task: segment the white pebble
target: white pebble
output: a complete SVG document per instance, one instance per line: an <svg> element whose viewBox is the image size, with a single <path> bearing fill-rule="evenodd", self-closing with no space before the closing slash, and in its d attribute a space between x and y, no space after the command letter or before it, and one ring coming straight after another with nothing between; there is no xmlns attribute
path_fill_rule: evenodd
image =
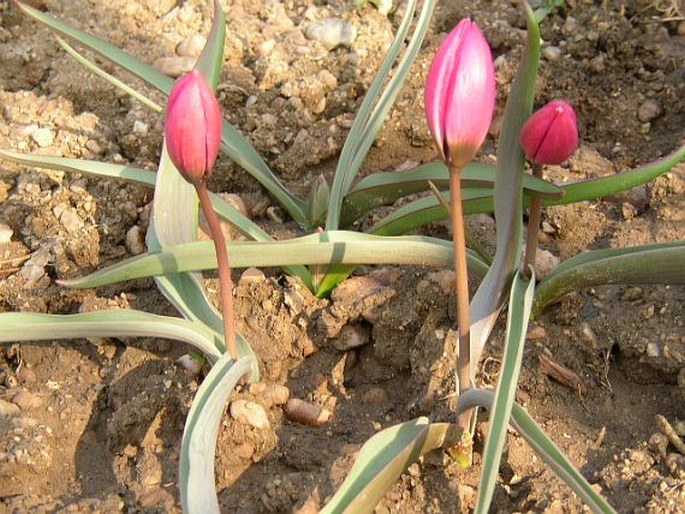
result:
<svg viewBox="0 0 685 514"><path fill-rule="evenodd" d="M139 120L135 120L133 126L133 133L138 135L141 136L145 136L148 134L149 130L149 125L146 123Z"/></svg>
<svg viewBox="0 0 685 514"><path fill-rule="evenodd" d="M195 57L181 56L175 56L171 57L163 57L158 59L153 62L153 66L162 73L175 78L191 71L196 63L197 59Z"/></svg>
<svg viewBox="0 0 685 514"><path fill-rule="evenodd" d="M4 224L0 224L0 244L6 244L10 242L13 234L13 231L8 225Z"/></svg>
<svg viewBox="0 0 685 514"><path fill-rule="evenodd" d="M138 225L134 225L127 231L125 240L125 244L128 251L133 255L137 255L141 254L145 252L145 245L143 232Z"/></svg>
<svg viewBox="0 0 685 514"><path fill-rule="evenodd" d="M270 425L267 414L263 407L257 403L240 399L232 402L230 406L230 415L237 421L241 423L246 424L258 429L265 429L270 427Z"/></svg>
<svg viewBox="0 0 685 514"><path fill-rule="evenodd" d="M207 42L207 40L202 34L195 34L181 42L176 49L176 53L180 56L191 57L198 58Z"/></svg>
<svg viewBox="0 0 685 514"><path fill-rule="evenodd" d="M307 28L305 34L308 39L315 40L319 42L329 51L341 45L349 47L356 40L357 34L357 30L355 26L339 18L325 18L314 23Z"/></svg>
<svg viewBox="0 0 685 514"><path fill-rule="evenodd" d="M544 58L548 61L552 62L556 61L560 58L561 54L561 48L554 46L549 46L544 48L542 52Z"/></svg>
<svg viewBox="0 0 685 514"><path fill-rule="evenodd" d="M31 133L31 138L39 147L43 148L48 147L52 145L54 141L54 133L48 128L39 128Z"/></svg>

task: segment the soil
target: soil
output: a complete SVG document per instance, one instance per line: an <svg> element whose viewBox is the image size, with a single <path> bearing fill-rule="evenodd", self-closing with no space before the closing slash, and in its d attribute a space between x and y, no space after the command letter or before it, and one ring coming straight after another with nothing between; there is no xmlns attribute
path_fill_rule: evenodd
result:
<svg viewBox="0 0 685 514"><path fill-rule="evenodd" d="M448 271L407 267L362 268L328 300L317 300L295 281L275 270L235 272L238 325L259 356L263 383L239 388L233 397L263 406L269 426L258 429L226 413L216 450L217 486L223 512L315 512L339 486L364 441L380 429L424 414L436 420L453 419L454 304ZM184 419L202 377L178 362L190 348L167 340L141 339L55 340L0 347L0 512L179 512L177 470ZM685 420L685 288L667 285L650 287L613 286L577 291L550 308L530 327L518 400L619 512L685 513L685 464L663 437L656 415L674 423ZM290 187L304 195L320 172L330 177L355 111L401 18L403 6L385 16L372 5L357 9L352 1L223 1L228 20L225 64L218 96L226 116L251 142ZM673 151L685 138L685 11L678 1L570 0L542 23L543 50L536 106L562 96L576 106L582 144L568 164L546 170L558 182L619 173ZM0 163L0 222L14 231L9 241L0 243L0 311L28 311L64 314L107 308L134 308L175 315L149 279L82 292L57 287L55 279L81 275L139 252L149 213L150 190L130 184ZM154 169L161 149L161 117L86 71L65 54L48 32L5 1L0 4L0 148L129 164ZM364 172L401 169L436 157L423 117L422 88L426 68L438 43L457 21L469 14L484 29L496 57L499 97L496 119L480 158L491 162L504 102L521 50L526 24L514 1L441 2L419 59L366 161ZM562 260L585 250L685 239L685 166L681 164L646 186L600 201L547 209L541 246ZM205 1L33 0L29 3L75 26L85 29L156 65L182 67L178 45L208 31L213 8ZM378 505L377 512L467 512L474 506L485 422L480 422L473 469L463 472L437 451L413 464ZM510 434L492 511L580 512L582 503L515 433ZM211 180L211 190L239 194L252 218L276 235L292 234L295 227L246 173L222 157ZM331 16L357 27L356 39L332 50L304 36L309 25ZM285 418L284 395L313 402L333 414L323 426L308 426ZM482 366L483 383L495 384L502 344L501 326L494 334ZM469 222L485 245L492 244L494 225L491 216L476 216ZM449 238L447 224L435 223L425 233ZM560 380L549 375L549 363L566 370ZM161 96L133 81L159 103Z"/></svg>

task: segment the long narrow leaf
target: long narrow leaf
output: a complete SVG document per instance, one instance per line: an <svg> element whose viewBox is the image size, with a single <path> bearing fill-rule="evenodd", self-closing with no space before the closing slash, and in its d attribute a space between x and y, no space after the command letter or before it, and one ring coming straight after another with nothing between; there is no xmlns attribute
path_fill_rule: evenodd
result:
<svg viewBox="0 0 685 514"><path fill-rule="evenodd" d="M215 344L215 334L203 324L189 321L183 319L156 315L141 311L124 309L113 309L87 313L68 315L56 315L33 313L0 313L0 343L43 340L72 339L94 337L160 337L184 342L190 344L209 358L212 363L222 356Z"/></svg>
<svg viewBox="0 0 685 514"><path fill-rule="evenodd" d="M514 271L520 261L522 226L522 189L524 162L524 155L519 142L519 135L522 127L532 111L535 83L539 60L540 48L540 32L533 12L527 3L523 1L528 21L528 40L518 71L510 90L506 105L497 156L497 171L494 190L497 239L496 253L489 271L477 290L471 302L471 317L472 323L470 337L471 344L472 380L483 348L506 298L506 293Z"/></svg>
<svg viewBox="0 0 685 514"><path fill-rule="evenodd" d="M534 450L552 469L556 474L566 482L569 486L594 513L611 514L616 513L605 499L598 494L567 458L522 407L515 403L512 407L512 414L509 422L522 436ZM457 414L476 407L483 407L490 408L494 400L494 392L482 389L472 389L467 391L458 399Z"/></svg>
<svg viewBox="0 0 685 514"><path fill-rule="evenodd" d="M531 268L532 278L527 280L520 272L514 278L510 294L504 354L501 369L490 415L489 426L485 447L483 453L483 461L475 513L488 514L497 478L509 420L516 393L523 354L525 337L535 289L535 278Z"/></svg>
<svg viewBox="0 0 685 514"><path fill-rule="evenodd" d="M685 159L685 144L672 153L663 158L626 172L610 176L576 182L562 185L564 195L558 198L544 198L542 203L546 206L570 204L605 197L647 183Z"/></svg>
<svg viewBox="0 0 685 514"><path fill-rule="evenodd" d="M156 173L134 167L105 163L97 161L27 154L0 149L0 157L22 164L74 173L80 173L92 176L115 178L148 186L155 186ZM219 216L229 222L245 236L258 241L269 241L274 240L264 230L218 196L214 194L210 194L213 205ZM303 266L293 266L286 268L288 272L300 278L307 287L312 288L312 281L310 272Z"/></svg>
<svg viewBox="0 0 685 514"><path fill-rule="evenodd" d="M432 162L404 172L381 172L370 175L359 181L345 197L341 217L341 226L348 226L360 217L377 207L390 204L404 196L429 190L428 181L432 182L439 188L449 189L449 173L443 162ZM471 188L490 188L494 187L495 167L491 165L478 163L473 163L466 166L462 171L461 179L462 191ZM525 175L523 185L525 191L534 190L539 197L561 197L564 193L560 187L531 175Z"/></svg>
<svg viewBox="0 0 685 514"><path fill-rule="evenodd" d="M127 165L120 165L90 160L38 155L22 153L4 149L0 149L0 157L13 162L30 166L73 173L81 173L96 176L121 179L131 183L136 183L148 186L154 186L156 174L153 172Z"/></svg>
<svg viewBox="0 0 685 514"><path fill-rule="evenodd" d="M369 229L369 233L388 236L402 235L428 223L442 220L449 216L442 205L435 196L426 196L402 206L377 222ZM492 203L493 191L489 188L470 188L462 190L462 207L465 215L483 212L483 207ZM449 192L441 193L448 202L452 198Z"/></svg>
<svg viewBox="0 0 685 514"><path fill-rule="evenodd" d="M435 0L425 0L420 14L415 26L414 32L405 52L387 86L375 106L367 124L363 129L359 143L356 149L350 167L355 177L360 168L375 138L400 91L402 85L414 61L423 41L428 28L435 4ZM346 192L352 185L353 177L348 176L348 181L346 185Z"/></svg>
<svg viewBox="0 0 685 514"><path fill-rule="evenodd" d="M168 95L173 84L173 80L149 65L101 39L71 26L21 2L17 2L18 6L24 13L43 24L97 53L104 58L120 66L162 92ZM246 139L234 128L224 120L222 126L222 141L221 148L235 162L249 173L273 195L296 221L306 227L308 223L306 213L306 205L289 192Z"/></svg>
<svg viewBox="0 0 685 514"><path fill-rule="evenodd" d="M223 56L226 28L226 21L224 13L218 0L214 0L214 16L210 32L208 36L207 41L195 66L195 68L202 72L213 89L216 89L219 83L221 71L223 64Z"/></svg>
<svg viewBox="0 0 685 514"><path fill-rule="evenodd" d="M154 111L159 112L163 110L162 106L152 100L107 72L85 57L60 37L56 36L57 41L62 48L72 57L83 66L92 73L98 76L123 91Z"/></svg>
<svg viewBox="0 0 685 514"><path fill-rule="evenodd" d="M319 514L352 514L371 513L390 487L413 462L426 453L442 446L446 440L458 440L458 430L455 425L444 423L430 423L428 418L423 417L387 428L374 435L363 445L351 470L344 482L333 497L321 510Z"/></svg>
<svg viewBox="0 0 685 514"><path fill-rule="evenodd" d="M351 232L340 231L319 233L287 241L271 242L237 242L229 245L233 268L256 266L280 266L298 264L411 264L426 266L447 267L453 266L453 246L447 241L423 236L383 237ZM165 247L163 251L150 253L134 257L95 272L87 276L60 282L63 286L80 288L98 287L110 283L177 272L198 271L216 268L216 258L212 242L195 242L174 246ZM470 251L467 255L470 272L481 278L487 271L487 265Z"/></svg>
<svg viewBox="0 0 685 514"><path fill-rule="evenodd" d="M539 284L536 293L532 317L538 316L544 308L565 294L573 290L610 284L685 284L685 242L651 245L615 250L600 250L583 254L570 263L564 263L562 271L556 271Z"/></svg>
<svg viewBox="0 0 685 514"><path fill-rule="evenodd" d="M409 0L405 9L405 13L392 43L386 54L374 79L371 84L359 109L344 145L339 159L330 193L330 203L325 227L329 230L339 229L339 217L343 199L354 179L356 171L352 169L351 165L358 148L360 139L363 131L367 125L373 106L376 102L381 89L399 52L409 29L416 5L416 0Z"/></svg>
<svg viewBox="0 0 685 514"><path fill-rule="evenodd" d="M182 509L187 514L220 514L219 505L216 492L214 466L216 445L221 419L225 411L226 404L239 380L250 370L251 359L244 357L234 362L228 354L224 354L212 368L199 388L187 417L182 440L179 468L179 484Z"/></svg>

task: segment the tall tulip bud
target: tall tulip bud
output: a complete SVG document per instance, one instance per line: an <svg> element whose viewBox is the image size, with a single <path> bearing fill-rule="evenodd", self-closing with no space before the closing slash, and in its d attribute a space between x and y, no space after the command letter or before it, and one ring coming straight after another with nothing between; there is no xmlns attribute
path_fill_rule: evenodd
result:
<svg viewBox="0 0 685 514"><path fill-rule="evenodd" d="M221 116L219 104L210 85L199 71L194 70L176 81L169 95L165 118L165 135L168 152L171 160L187 181L196 184L209 176L218 154L221 136Z"/></svg>
<svg viewBox="0 0 685 514"><path fill-rule="evenodd" d="M496 93L494 67L490 49L486 40L479 28L469 19L463 19L452 31L438 49L428 72L425 88L425 110L429 128L445 162L451 167L461 168L474 158L486 135L493 115Z"/></svg>
<svg viewBox="0 0 685 514"><path fill-rule="evenodd" d="M577 119L573 107L563 100L554 100L532 114L523 127L520 137L521 144L528 158L536 164L558 164L566 160L576 149L578 141Z"/></svg>

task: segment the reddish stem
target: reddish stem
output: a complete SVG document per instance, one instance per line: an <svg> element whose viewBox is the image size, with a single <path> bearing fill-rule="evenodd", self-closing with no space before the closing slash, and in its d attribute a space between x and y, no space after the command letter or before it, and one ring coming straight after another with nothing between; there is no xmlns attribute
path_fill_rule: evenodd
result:
<svg viewBox="0 0 685 514"><path fill-rule="evenodd" d="M459 338L457 364L457 374L459 385L459 395L470 388L470 312L465 238L463 211L461 197L461 168L450 167L451 219L454 248L455 282L455 290L457 298L457 314ZM458 426L466 430L469 426L471 415L470 410L459 415Z"/></svg>
<svg viewBox="0 0 685 514"><path fill-rule="evenodd" d="M235 340L235 334L233 310L232 282L226 241L217 216L212 205L204 180L194 184L199 198L201 207L207 221L214 244L217 257L218 270L220 286L220 298L221 308L224 325L224 334L227 351L235 361L239 358Z"/></svg>

